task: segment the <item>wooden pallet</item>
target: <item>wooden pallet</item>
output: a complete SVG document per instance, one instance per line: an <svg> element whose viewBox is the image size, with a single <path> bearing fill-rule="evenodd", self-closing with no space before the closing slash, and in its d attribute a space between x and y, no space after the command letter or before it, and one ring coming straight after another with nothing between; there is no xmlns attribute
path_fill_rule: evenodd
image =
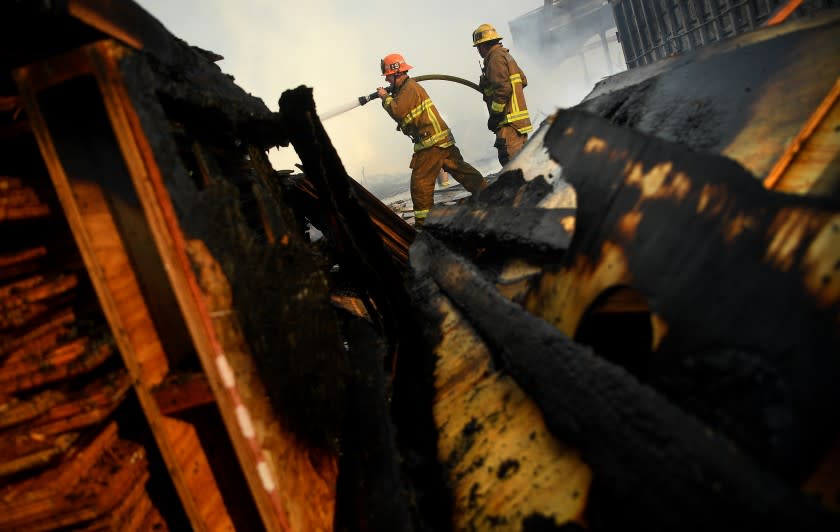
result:
<svg viewBox="0 0 840 532"><path fill-rule="evenodd" d="M135 97L156 98L151 89L126 79L124 59L136 66L139 58L117 43L105 40L15 71L14 75L25 110L65 216L141 406L193 529L198 530L266 529L271 530L331 530L337 470L335 456L311 453L277 418L232 307L231 289L216 259L199 240L188 240L176 215L157 160L158 153L140 119ZM93 111L85 127L77 130L61 116L70 102ZM96 162L85 154L89 146L98 153ZM40 331L46 345L55 332ZM240 503L229 504L232 489Z"/></svg>

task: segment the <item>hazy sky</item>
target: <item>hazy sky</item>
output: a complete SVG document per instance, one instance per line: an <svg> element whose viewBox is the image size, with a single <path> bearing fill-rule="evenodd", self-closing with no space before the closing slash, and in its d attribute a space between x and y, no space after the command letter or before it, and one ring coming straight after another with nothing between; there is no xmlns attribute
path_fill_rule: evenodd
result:
<svg viewBox="0 0 840 532"><path fill-rule="evenodd" d="M337 0L138 0L139 4L161 21L172 33L190 43L225 56L218 64L224 72L233 75L239 87L262 99L270 109L277 110L277 99L284 90L303 84L312 87L318 111L322 114L372 92L384 82L379 69L379 60L390 52L400 52L414 68L411 75L438 73L458 76L477 82L480 74L479 57L471 42L471 31L484 21L495 25L530 80L525 97L537 118L579 101L590 89L566 74L547 76L540 64L517 52L507 22L543 5L543 0L432 0L408 2L376 0L341 1ZM409 139L395 130L395 124L376 101L324 122L326 128L349 174L361 182L381 180L383 175L408 177L412 146ZM485 127L487 114L479 93L465 86L443 81L423 82L454 134L464 158L486 173L498 169L492 135ZM291 147L268 152L276 169L293 168L298 159Z"/></svg>

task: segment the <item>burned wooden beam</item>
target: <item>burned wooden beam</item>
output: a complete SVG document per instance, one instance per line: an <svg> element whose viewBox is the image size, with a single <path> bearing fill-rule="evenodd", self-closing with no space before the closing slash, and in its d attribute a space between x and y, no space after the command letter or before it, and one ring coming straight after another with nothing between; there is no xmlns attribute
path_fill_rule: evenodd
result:
<svg viewBox="0 0 840 532"><path fill-rule="evenodd" d="M423 227L442 240L460 243L468 243L473 248L490 248L493 253L502 254L514 252L521 256L553 257L556 261L562 256L571 241L571 229L574 225L574 209L554 209L499 207L486 208L466 206L443 206L435 207Z"/></svg>
<svg viewBox="0 0 840 532"><path fill-rule="evenodd" d="M336 253L343 273L356 290L374 302L367 311L386 343L387 357L384 363L394 370L391 415L396 427L396 445L386 447L395 451L385 458L395 468L401 468L403 483L400 488L411 495L404 500L394 500L393 505L407 505L413 527L446 528L451 520L451 502L441 476L436 456L435 428L431 410L433 392L432 381L433 361L417 329L411 301L403 280L403 273L386 249L382 239L369 215L356 195L352 182L317 115L311 89L303 86L282 93L279 104L289 127L290 140L301 159L305 173L313 183L329 228L328 235L337 249ZM412 461L400 459L402 453L412 456ZM393 516L405 515L403 511L394 511ZM373 393L367 386L358 388Z"/></svg>
<svg viewBox="0 0 840 532"><path fill-rule="evenodd" d="M772 529L802 528L827 531L837 526L837 520L804 500L795 487L789 486L760 467L725 436L672 404L669 400L622 369L593 354L591 350L574 342L554 327L500 296L475 268L425 233L416 242L412 251L412 265L430 316L438 312L434 300L439 290L463 312L490 347L496 369L508 372L539 406L552 433L581 449L583 459L593 468L593 483L587 520L597 529L634 524L653 529L707 530L725 522L737 528L761 524Z"/></svg>

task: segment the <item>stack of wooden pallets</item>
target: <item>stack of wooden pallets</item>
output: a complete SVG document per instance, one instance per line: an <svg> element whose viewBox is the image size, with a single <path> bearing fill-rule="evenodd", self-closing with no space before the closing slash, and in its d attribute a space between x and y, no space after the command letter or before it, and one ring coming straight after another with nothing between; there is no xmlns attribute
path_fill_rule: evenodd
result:
<svg viewBox="0 0 840 532"><path fill-rule="evenodd" d="M166 526L145 490L149 475L145 450L140 444L120 437L113 414L130 392L130 379L116 353L111 333L98 308L83 265L63 218L51 214L61 211L53 198L44 199L47 180L0 177L0 229L6 236L0 249L0 530L39 531L71 527L76 530L164 530Z"/></svg>

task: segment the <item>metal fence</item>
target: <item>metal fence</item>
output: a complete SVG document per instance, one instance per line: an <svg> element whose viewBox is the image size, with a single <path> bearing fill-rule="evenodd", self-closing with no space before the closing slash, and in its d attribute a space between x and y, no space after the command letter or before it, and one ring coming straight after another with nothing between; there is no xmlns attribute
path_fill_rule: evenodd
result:
<svg viewBox="0 0 840 532"><path fill-rule="evenodd" d="M632 68L650 63L665 57L678 54L746 32L762 25L785 0L610 0L627 67ZM808 0L797 9L793 16L799 16L822 9L840 6L840 0Z"/></svg>

